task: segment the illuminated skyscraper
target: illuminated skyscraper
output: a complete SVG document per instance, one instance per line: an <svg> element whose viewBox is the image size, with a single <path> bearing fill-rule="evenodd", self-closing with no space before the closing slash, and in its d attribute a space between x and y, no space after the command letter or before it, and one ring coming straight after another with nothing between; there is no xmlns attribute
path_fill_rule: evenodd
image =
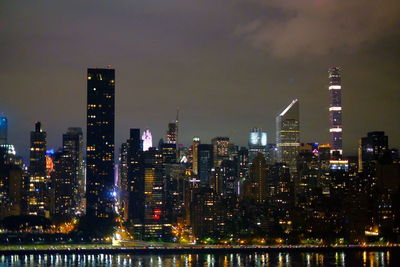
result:
<svg viewBox="0 0 400 267"><path fill-rule="evenodd" d="M292 176L297 172L296 163L296 159L298 155L299 151L300 141L300 134L299 111L299 101L296 99L291 102L291 103L283 112L276 117L276 139L278 151L278 161L285 163L289 166Z"/></svg>
<svg viewBox="0 0 400 267"><path fill-rule="evenodd" d="M229 147L230 143L229 141L229 137L216 137L214 138L213 138L211 142L212 142L213 155L214 167L219 167L221 164L223 160L228 160L229 158Z"/></svg>
<svg viewBox="0 0 400 267"><path fill-rule="evenodd" d="M8 123L7 118L3 116L0 116L0 145L4 145L7 144L7 139Z"/></svg>
<svg viewBox="0 0 400 267"><path fill-rule="evenodd" d="M115 69L88 69L87 78L87 189L86 193L87 203L87 212L95 215L99 217L107 217L109 213L113 212L113 207L114 199L113 195L114 177L114 132L115 110Z"/></svg>
<svg viewBox="0 0 400 267"><path fill-rule="evenodd" d="M249 162L252 163L253 159L257 156L258 152L264 155L264 157L266 156L267 148L267 133L262 131L262 129L258 128L253 128L250 130L248 143L249 149Z"/></svg>
<svg viewBox="0 0 400 267"><path fill-rule="evenodd" d="M199 137L195 137L194 136L192 146L193 160L193 164L192 166L193 172L196 176L198 173L198 146L200 143L200 139Z"/></svg>
<svg viewBox="0 0 400 267"><path fill-rule="evenodd" d="M143 145L143 151L145 151L149 150L149 148L153 146L152 141L152 135L149 129L148 129L144 131L142 135Z"/></svg>
<svg viewBox="0 0 400 267"><path fill-rule="evenodd" d="M342 116L341 93L341 76L340 69L336 67L329 68L329 82L330 104L329 110L330 122L330 133L331 155L337 158L341 156L343 152L342 147Z"/></svg>
<svg viewBox="0 0 400 267"><path fill-rule="evenodd" d="M42 129L40 121L35 124L35 131L32 130L30 140L31 140L30 151L29 181L28 194L28 214L33 215L37 215L49 217L50 215L50 182L48 179L46 171L46 132Z"/></svg>
<svg viewBox="0 0 400 267"><path fill-rule="evenodd" d="M144 239L151 240L157 239L161 240L163 233L163 224L165 217L164 182L162 170L162 154L154 148L152 148L144 153L144 224Z"/></svg>

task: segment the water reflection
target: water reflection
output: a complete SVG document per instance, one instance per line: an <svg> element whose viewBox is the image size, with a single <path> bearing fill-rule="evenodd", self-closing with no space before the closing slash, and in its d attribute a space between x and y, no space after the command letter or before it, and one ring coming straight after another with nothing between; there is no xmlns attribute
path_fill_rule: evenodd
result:
<svg viewBox="0 0 400 267"><path fill-rule="evenodd" d="M0 266L101 266L107 267L116 266L177 266L181 267L204 266L222 266L226 267L233 266L286 266L284 267L294 266L388 266L392 263L400 262L399 253L381 252L369 252L365 251L351 253L347 252L317 253L258 253L242 254L238 253L234 254L194 254L172 255L138 255L120 254L116 255L106 254L89 255L81 254L62 255L58 254L28 255L16 255L0 256Z"/></svg>

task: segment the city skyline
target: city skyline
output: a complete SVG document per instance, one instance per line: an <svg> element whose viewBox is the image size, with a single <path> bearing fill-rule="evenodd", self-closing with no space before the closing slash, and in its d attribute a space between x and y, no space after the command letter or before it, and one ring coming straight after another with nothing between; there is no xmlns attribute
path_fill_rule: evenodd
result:
<svg viewBox="0 0 400 267"><path fill-rule="evenodd" d="M156 135L155 142L158 140L163 139L168 143L168 132L172 124L173 125L178 121L176 117L175 120L170 120L164 123L165 127L164 132L167 132L167 135L163 134L162 132ZM316 139L312 140L305 140L301 137L304 130L305 129L301 128L300 133L300 143L306 143L315 142L321 144L331 144L333 140L328 140L324 142L320 142L320 141ZM276 125L276 121L274 130L266 133L269 135L268 144L276 144L276 133L277 130ZM344 152L344 156L353 156L357 155L358 145L355 143L351 145L348 153ZM55 141L60 145L55 144L55 145L47 147L51 150L56 150L62 148L62 140L58 141L60 142ZM6 119L7 135L11 128L8 126L8 118L6 114L2 114L2 118ZM326 139L330 139L332 134L330 129L331 128L327 127ZM212 141L217 135L208 134L212 137L209 139L203 138L199 138L202 140L207 140L208 143ZM18 154L26 161L27 156L22 152L16 149ZM142 129L142 134L145 134L145 132L150 130L149 127L139 127L139 129ZM240 146L246 147L249 144L245 142L244 143L238 142L237 144L234 139L234 143ZM71 127L78 127L86 130L85 125L81 126L81 125L75 126L77 125L71 125L69 126L65 126L66 128ZM183 139L186 140L191 138L198 137L196 135L192 137L183 136L185 137L179 136ZM189 141L188 143L178 143L186 147L192 145ZM124 140L116 142L116 147L120 146ZM327 72L330 73L332 69L338 69L338 67L330 67ZM101 70L102 68L95 67L97 68L89 68L86 70L97 70L95 69ZM16 147L18 146L18 142L12 143L13 142L8 142ZM391 141L390 147L398 147L397 145L393 145L393 139ZM327 89L331 92L331 87L328 81ZM114 134L118 137L118 129L115 129ZM329 112L331 108L328 100L327 105ZM328 115L327 121L331 124L331 120ZM106 69L112 69L109 64ZM381 129L374 129L373 131L381 131ZM302 122L301 110L299 113ZM253 127L249 129L247 133L253 129ZM41 120L36 120L35 123L40 121ZM157 144L153 144L153 146L157 146ZM270 138L275 135L275 138ZM279 118L279 111L277 115ZM157 139L159 135L160 139ZM232 140L232 136L228 136L231 138ZM361 137L358 138L357 143L358 141ZM116 150L115 153L119 153ZM178 112L179 114L179 107ZM262 129L262 127L259 128ZM85 138L86 141L86 135ZM161 127L163 126L158 126ZM43 128L46 129L48 128ZM62 132L61 135L62 137Z"/></svg>
<svg viewBox="0 0 400 267"><path fill-rule="evenodd" d="M305 0L288 1L276 0L224 0L116 1L98 0L95 4L76 0L56 2L47 0L36 2L22 0L0 5L1 60L0 74L0 252L3 260L13 263L42 261L42 254L57 265L61 254L68 264L83 264L94 255L109 258L110 254L144 252L150 257L150 266L160 263L160 255L167 251L170 265L187 253L199 260L198 253L210 253L204 264L229 265L250 265L241 261L241 254L255 255L252 263L273 265L276 257L280 263L291 264L290 253L303 263L324 265L324 258L345 262L347 252L354 254L365 264L373 257L392 263L389 252L398 257L400 246L400 127L399 123L400 1L388 0L384 4L376 2ZM219 251L226 255L223 261L216 261L210 257ZM184 264L194 264L191 259Z"/></svg>
<svg viewBox="0 0 400 267"><path fill-rule="evenodd" d="M397 92L399 84L397 72L399 59L398 47L400 42L397 16L399 8L398 2L390 1L384 6L372 2L363 6L352 0L348 7L341 3L310 3L306 6L303 0L288 4L249 2L243 11L244 1L238 1L230 5L226 2L217 4L213 1L185 2L174 0L167 3L156 1L149 3L127 3L122 6L102 1L94 7L75 1L76 6L48 2L45 7L28 2L11 3L4 6L0 22L8 26L1 29L4 45L2 51L0 112L9 118L9 140L17 147L17 152L27 158L29 143L28 133L34 121L41 121L48 134L48 146L56 148L61 144L61 135L69 126L85 127L85 72L87 67L103 67L110 65L117 70L116 119L116 146L128 138L130 127L148 128L153 132L155 142L165 135L166 123L174 120L176 107L180 108L180 135L183 144L190 145L193 136L200 136L202 140L209 140L216 136L230 136L232 141L240 145L246 145L248 130L254 127L264 128L272 141L275 137L274 119L278 112L290 99L297 98L301 100L302 142L317 141L326 144L329 140L328 104L329 102L327 68L340 65L343 72L343 137L345 154L356 154L358 139L368 131L383 130L391 137L390 146L399 147L400 130L395 117L399 112ZM330 24L333 17L341 24L356 25L345 32ZM275 26L284 29L280 34L273 31ZM299 34L295 36L293 25L297 25ZM363 21L362 30L357 27L358 21ZM296 23L296 16L287 15L294 13L302 23ZM365 116L372 106L374 112ZM373 17L368 10L376 10ZM328 41L335 35L335 42ZM70 104L65 99L74 99ZM269 35L277 37L271 41ZM113 35L109 38L105 32Z"/></svg>

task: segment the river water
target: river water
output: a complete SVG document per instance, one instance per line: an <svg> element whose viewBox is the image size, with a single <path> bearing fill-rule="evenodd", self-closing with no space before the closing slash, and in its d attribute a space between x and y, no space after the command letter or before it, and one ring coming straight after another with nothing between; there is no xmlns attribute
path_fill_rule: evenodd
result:
<svg viewBox="0 0 400 267"><path fill-rule="evenodd" d="M4 255L0 256L0 266L94 266L98 267L119 266L221 266L295 266L375 266L400 266L400 253L393 252L388 251L384 252L335 252L313 253L252 253L246 254L242 253L226 254L192 254L170 255L166 254L160 255L99 254L93 255L78 254L64 255L57 254L31 255Z"/></svg>

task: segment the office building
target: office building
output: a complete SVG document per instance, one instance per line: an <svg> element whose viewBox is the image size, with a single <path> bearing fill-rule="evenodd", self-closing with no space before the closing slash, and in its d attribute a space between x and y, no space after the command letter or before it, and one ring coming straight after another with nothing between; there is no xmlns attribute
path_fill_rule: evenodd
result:
<svg viewBox="0 0 400 267"><path fill-rule="evenodd" d="M244 196L250 199L254 199L257 203L265 203L267 196L267 167L265 159L263 153L258 153L256 157L254 158L250 168L249 178L245 180L244 187Z"/></svg>
<svg viewBox="0 0 400 267"><path fill-rule="evenodd" d="M204 185L209 185L210 182L211 170L213 167L213 146L210 144L199 144L198 147L198 180L199 178L201 184Z"/></svg>
<svg viewBox="0 0 400 267"><path fill-rule="evenodd" d="M299 101L295 99L283 110L276 118L276 136L278 162L286 163L291 172L293 177L297 171L296 164L296 159L299 153L300 139L300 133L299 110Z"/></svg>
<svg viewBox="0 0 400 267"><path fill-rule="evenodd" d="M63 146L62 148L66 171L67 175L66 179L70 179L72 184L73 198L74 208L77 213L84 213L83 207L85 195L85 187L86 189L85 181L83 152L84 148L83 141L83 133L81 127L70 127L64 135L63 133Z"/></svg>
<svg viewBox="0 0 400 267"><path fill-rule="evenodd" d="M19 162L15 157L15 151L11 149L5 145L0 145L0 219L10 216L14 216L21 215L23 211L22 199L23 189L23 180L22 182L23 171Z"/></svg>
<svg viewBox="0 0 400 267"><path fill-rule="evenodd" d="M114 198L113 194L114 186L114 145L115 101L115 69L88 69L87 76L87 148L86 152L87 162L86 168L87 182L86 198L87 204L87 212L98 217L107 217L113 212L114 206Z"/></svg>
<svg viewBox="0 0 400 267"><path fill-rule="evenodd" d="M46 132L42 129L40 121L35 124L35 130L31 132L30 136L30 157L29 174L28 199L27 197L28 213L30 215L38 215L48 217L50 217L50 180L47 175L46 168Z"/></svg>
<svg viewBox="0 0 400 267"><path fill-rule="evenodd" d="M198 173L198 147L200 143L200 139L199 137L195 137L193 138L192 147L192 169L194 174L197 175Z"/></svg>
<svg viewBox="0 0 400 267"><path fill-rule="evenodd" d="M221 164L223 160L229 160L229 145L230 147L229 137L216 137L212 139L213 159L214 168L215 167L219 167Z"/></svg>
<svg viewBox="0 0 400 267"><path fill-rule="evenodd" d="M127 199L125 207L127 211L127 217L130 222L139 226L137 229L139 229L137 235L142 235L142 226L144 222L144 172L143 147L143 141L140 135L140 129L134 128L136 129L130 129L130 138L126 141L127 147L127 153L126 157L127 165L126 169L127 175Z"/></svg>
<svg viewBox="0 0 400 267"><path fill-rule="evenodd" d="M248 142L249 154L249 161L251 164L253 160L257 155L259 153L263 154L265 158L267 154L267 133L262 131L262 129L258 128L253 128L250 130Z"/></svg>
<svg viewBox="0 0 400 267"><path fill-rule="evenodd" d="M162 154L153 147L144 153L144 219L144 234L143 239L148 240L162 240L166 231L164 223L165 223L165 208L164 181L162 163Z"/></svg>

